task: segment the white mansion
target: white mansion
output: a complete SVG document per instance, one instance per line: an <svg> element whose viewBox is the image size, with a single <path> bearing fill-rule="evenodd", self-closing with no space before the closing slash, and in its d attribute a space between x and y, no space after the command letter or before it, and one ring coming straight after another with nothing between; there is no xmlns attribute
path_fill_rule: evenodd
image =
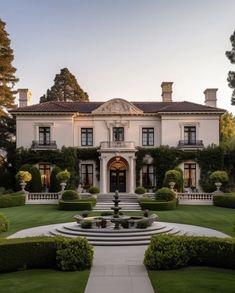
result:
<svg viewBox="0 0 235 293"><path fill-rule="evenodd" d="M19 89L20 101L19 107L11 112L16 115L17 137L17 148L21 147L38 150L59 149L63 147L98 148L100 161L99 180L96 174L97 170L95 160L79 161L80 179L82 184L99 186L102 193L114 192L117 188L120 192L133 192L136 187L136 153L138 147L151 148L167 145L178 148L183 151L200 149L212 144L219 145L219 118L225 111L216 107L216 89L208 89L204 90L205 98L205 105L188 102L172 102L172 82L162 82L162 102L131 102L121 99L113 99L106 102L56 102L52 101L34 105L28 105L28 89ZM199 188L198 182L200 174L199 167L195 161L185 161L179 166L184 172L185 187L192 187ZM146 185L146 177L150 186L155 186L154 167L150 156L146 156L144 165L141 171L140 184ZM53 166L43 162L39 162L38 166L41 172L47 179Z"/></svg>

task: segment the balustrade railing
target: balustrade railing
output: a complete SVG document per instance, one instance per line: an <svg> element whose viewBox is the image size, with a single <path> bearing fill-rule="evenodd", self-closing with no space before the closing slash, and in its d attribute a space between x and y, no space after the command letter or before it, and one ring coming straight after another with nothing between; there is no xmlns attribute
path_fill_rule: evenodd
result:
<svg viewBox="0 0 235 293"><path fill-rule="evenodd" d="M103 141L105 142L101 142L101 149L118 148L123 148L134 149L135 147L134 142L122 141Z"/></svg>
<svg viewBox="0 0 235 293"><path fill-rule="evenodd" d="M201 201L212 201L213 197L213 194L211 193L177 193L177 196L179 200L184 200L193 201L191 200L198 201L196 200Z"/></svg>
<svg viewBox="0 0 235 293"><path fill-rule="evenodd" d="M32 141L31 149L57 149L57 146L56 141L48 141L50 142L43 144L45 143L41 143L40 141L33 140L35 141Z"/></svg>
<svg viewBox="0 0 235 293"><path fill-rule="evenodd" d="M53 193L44 192L40 193L27 193L26 198L26 203L44 204L45 203L57 203L59 199L59 193Z"/></svg>

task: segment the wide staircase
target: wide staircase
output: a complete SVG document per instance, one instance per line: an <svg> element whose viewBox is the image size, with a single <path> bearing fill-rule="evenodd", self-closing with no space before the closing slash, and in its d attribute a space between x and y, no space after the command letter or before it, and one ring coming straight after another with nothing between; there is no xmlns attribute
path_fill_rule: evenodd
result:
<svg viewBox="0 0 235 293"><path fill-rule="evenodd" d="M135 194L123 193L119 193L119 198L120 202L119 203L119 207L121 207L121 211L139 211L141 210L137 200L137 196ZM115 206L114 205L113 201L114 199L114 193L110 193L108 194L98 194L97 197L97 203L93 210L98 211L111 211L111 207Z"/></svg>
<svg viewBox="0 0 235 293"><path fill-rule="evenodd" d="M126 229L114 230L113 228L107 229L82 229L79 224L75 223L68 223L62 224L53 229L49 233L49 235L57 236L61 236L74 237L81 236L86 237L90 244L97 246L121 246L144 245L148 245L150 242L152 236L158 234L176 234L180 235L185 234L184 232L170 224L166 223L156 222L153 223L152 226L145 229Z"/></svg>

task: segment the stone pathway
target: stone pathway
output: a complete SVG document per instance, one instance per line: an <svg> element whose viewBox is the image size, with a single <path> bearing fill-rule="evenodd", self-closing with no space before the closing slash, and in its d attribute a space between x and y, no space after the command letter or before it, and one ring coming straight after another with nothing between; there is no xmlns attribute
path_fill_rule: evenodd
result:
<svg viewBox="0 0 235 293"><path fill-rule="evenodd" d="M115 246L117 247L94 247L94 261L86 288L85 293L152 293L154 292L146 270L143 264L144 251L146 250L147 246L135 246L121 247Z"/></svg>

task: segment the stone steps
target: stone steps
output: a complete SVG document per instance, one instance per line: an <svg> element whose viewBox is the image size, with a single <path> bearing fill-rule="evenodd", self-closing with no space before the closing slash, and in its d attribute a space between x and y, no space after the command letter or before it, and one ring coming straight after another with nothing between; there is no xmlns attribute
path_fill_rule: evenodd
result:
<svg viewBox="0 0 235 293"><path fill-rule="evenodd" d="M155 222L152 226L146 229L125 229L113 230L113 228L99 229L83 229L76 223L70 223L62 225L50 231L50 235L56 236L58 235L70 237L74 237L81 236L86 237L90 244L98 246L117 246L140 245L148 245L150 242L152 236L158 234L183 234L181 230L167 224L162 224L159 222Z"/></svg>

